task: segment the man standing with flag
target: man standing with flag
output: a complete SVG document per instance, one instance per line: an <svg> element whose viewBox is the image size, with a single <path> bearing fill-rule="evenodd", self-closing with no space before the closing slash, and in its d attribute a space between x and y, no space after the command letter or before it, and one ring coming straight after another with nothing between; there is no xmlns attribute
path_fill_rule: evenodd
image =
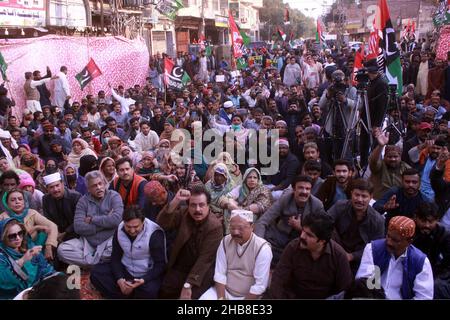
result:
<svg viewBox="0 0 450 320"><path fill-rule="evenodd" d="M69 84L67 78L67 68L66 66L62 66L59 73L57 75L59 80L55 81L54 94L54 103L63 110L64 110L65 101L70 100L71 96Z"/></svg>

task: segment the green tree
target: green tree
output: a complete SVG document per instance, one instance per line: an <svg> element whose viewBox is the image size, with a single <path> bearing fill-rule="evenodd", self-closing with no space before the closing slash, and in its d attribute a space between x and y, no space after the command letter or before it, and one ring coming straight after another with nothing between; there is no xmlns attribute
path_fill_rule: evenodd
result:
<svg viewBox="0 0 450 320"><path fill-rule="evenodd" d="M272 39L272 34L277 34L277 27L279 26L286 34L289 40L292 31L294 39L302 37L305 38L314 36L316 29L316 25L314 19L309 17L306 17L300 10L291 8L287 5L284 4L282 0L263 0L264 7L260 9L260 20L263 24L261 31L262 39L267 40ZM284 25L284 15L286 6L288 7L290 15L290 25Z"/></svg>

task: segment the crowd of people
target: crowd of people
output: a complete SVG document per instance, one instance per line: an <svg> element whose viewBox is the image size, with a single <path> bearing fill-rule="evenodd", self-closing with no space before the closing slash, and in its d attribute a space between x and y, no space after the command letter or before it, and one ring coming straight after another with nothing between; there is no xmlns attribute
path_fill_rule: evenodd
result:
<svg viewBox="0 0 450 320"><path fill-rule="evenodd" d="M315 51L305 46L294 50L289 48L248 50L243 58L249 62L252 56L262 56L261 63L253 63L237 73L225 59L201 52L199 56L180 53L173 61L190 75L191 80L181 92L163 85L164 55L152 57L146 84L127 88L113 85L78 101L72 99L65 66L53 77L50 68L43 78L39 71L25 73L26 106L17 106L3 85L0 89L0 197L0 297L6 299L36 294L36 290L50 275L55 289L64 291L57 297L79 298L79 291L70 296L61 284L67 265L76 265L90 274L90 281L105 299L342 299L361 298L392 299L450 299L450 51L446 62L435 58L435 54L417 47L402 56L404 87L401 97L394 94L374 60L365 61L367 83L361 84L354 79L354 51L348 49ZM250 150L253 138L279 164L273 174L264 174L269 164ZM205 155L209 145L193 134L209 130L218 134L212 144L222 146L211 161ZM368 109L363 108L360 92L367 93ZM361 120L356 130L350 130L354 118ZM50 80L55 82L54 93L45 86Z"/></svg>

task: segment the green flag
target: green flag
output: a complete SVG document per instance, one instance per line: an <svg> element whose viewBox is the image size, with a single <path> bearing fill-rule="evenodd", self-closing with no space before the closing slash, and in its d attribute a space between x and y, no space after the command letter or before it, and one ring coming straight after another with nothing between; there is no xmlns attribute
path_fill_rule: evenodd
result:
<svg viewBox="0 0 450 320"><path fill-rule="evenodd" d="M186 86L189 81L190 83L191 79L187 72L184 72L183 76L181 80L181 81L182 82L183 86Z"/></svg>
<svg viewBox="0 0 450 320"><path fill-rule="evenodd" d="M7 80L6 71L8 66L4 59L4 58L0 51L0 70L3 80L5 81Z"/></svg>
<svg viewBox="0 0 450 320"><path fill-rule="evenodd" d="M212 49L213 47L209 45L207 45L205 49L205 52L206 56L211 56L212 54Z"/></svg>
<svg viewBox="0 0 450 320"><path fill-rule="evenodd" d="M237 25L240 34L243 40L243 42L244 46L248 47L249 43L250 45L251 40L249 36L238 26Z"/></svg>
<svg viewBox="0 0 450 320"><path fill-rule="evenodd" d="M245 58L238 58L237 61L237 68L238 70L242 70L248 67L247 60L246 62Z"/></svg>
<svg viewBox="0 0 450 320"><path fill-rule="evenodd" d="M248 47L249 43L250 45L251 40L249 36L242 30L240 30L240 34L241 34L243 40L244 46Z"/></svg>

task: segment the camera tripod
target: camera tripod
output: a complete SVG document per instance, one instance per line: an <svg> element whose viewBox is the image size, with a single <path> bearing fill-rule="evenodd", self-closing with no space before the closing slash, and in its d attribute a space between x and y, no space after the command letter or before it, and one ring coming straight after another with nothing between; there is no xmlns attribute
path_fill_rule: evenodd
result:
<svg viewBox="0 0 450 320"><path fill-rule="evenodd" d="M365 130L369 138L370 144L370 149L373 145L372 126L370 117L367 90L365 87L358 87L357 93L357 97L355 107L352 111L349 125L347 126L343 149L342 148L341 158L345 159L348 153L351 139L353 143L352 154L352 158L357 166L357 168L360 168L357 158L361 151L359 147L360 141L361 130ZM366 121L365 123L360 112L365 114ZM357 138L354 140L352 139Z"/></svg>
<svg viewBox="0 0 450 320"><path fill-rule="evenodd" d="M405 135L405 129L403 125L400 129L399 127L391 117L388 113L390 111L388 110L387 110L383 118L383 131L386 132L391 132L391 136L394 132L401 140ZM391 106L395 106L390 110L395 109L399 112L400 117L399 121L401 121L401 111L398 102L396 91L390 93L388 97L388 101L387 105L391 107ZM395 143L397 142L399 141L395 141ZM393 131L390 130L392 129Z"/></svg>

